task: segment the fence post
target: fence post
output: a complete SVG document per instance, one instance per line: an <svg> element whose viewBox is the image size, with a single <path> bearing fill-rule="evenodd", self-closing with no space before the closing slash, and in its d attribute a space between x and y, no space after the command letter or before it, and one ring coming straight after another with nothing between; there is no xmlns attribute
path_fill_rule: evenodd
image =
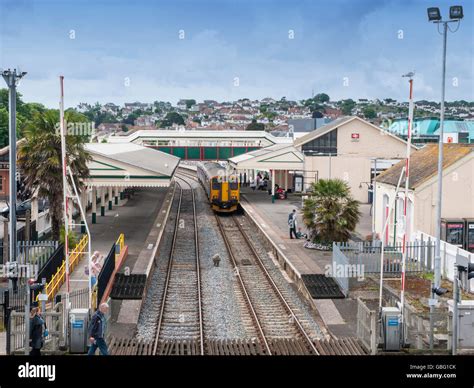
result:
<svg viewBox="0 0 474 388"><path fill-rule="evenodd" d="M376 319L376 315L374 311L370 311L370 341L371 353L372 355L376 355L377 351L377 340Z"/></svg>

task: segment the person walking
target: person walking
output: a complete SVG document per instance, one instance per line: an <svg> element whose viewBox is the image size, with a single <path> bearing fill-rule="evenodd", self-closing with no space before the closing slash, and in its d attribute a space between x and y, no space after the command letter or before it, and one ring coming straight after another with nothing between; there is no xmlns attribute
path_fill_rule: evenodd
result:
<svg viewBox="0 0 474 388"><path fill-rule="evenodd" d="M92 317L91 322L89 326L89 339L91 343L88 353L88 355L94 355L98 347L101 355L108 355L108 348L105 339L106 328L107 324L107 320L105 315L109 309L109 305L106 303L102 303Z"/></svg>
<svg viewBox="0 0 474 388"><path fill-rule="evenodd" d="M297 224L297 218L296 209L294 209L292 213L290 213L288 220L289 231L290 235L290 239L293 239L293 234L295 239L298 239L297 232L296 234Z"/></svg>
<svg viewBox="0 0 474 388"><path fill-rule="evenodd" d="M48 335L47 334L45 319L41 315L41 311L39 307L32 307L30 314L30 345L31 347L30 356L41 356L41 350L44 344L44 336Z"/></svg>

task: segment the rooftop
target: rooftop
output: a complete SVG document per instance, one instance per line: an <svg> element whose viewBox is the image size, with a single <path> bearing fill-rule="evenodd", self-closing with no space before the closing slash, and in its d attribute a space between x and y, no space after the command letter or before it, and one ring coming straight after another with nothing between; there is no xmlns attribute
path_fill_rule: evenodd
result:
<svg viewBox="0 0 474 388"><path fill-rule="evenodd" d="M107 157L132 166L141 168L161 175L170 176L172 175L178 164L180 159L175 156L145 147L131 143L116 143L112 144L108 143L89 143L85 145L85 149L93 155L95 154Z"/></svg>
<svg viewBox="0 0 474 388"><path fill-rule="evenodd" d="M429 179L437 174L438 152L438 144L429 144L424 147L412 153L410 161L410 188L414 189ZM443 170L452 165L466 156L474 152L474 145L449 143L443 145ZM396 186L402 170L405 165L405 161L401 161L381 174L377 178L377 182ZM401 185L405 184L405 178L402 178Z"/></svg>

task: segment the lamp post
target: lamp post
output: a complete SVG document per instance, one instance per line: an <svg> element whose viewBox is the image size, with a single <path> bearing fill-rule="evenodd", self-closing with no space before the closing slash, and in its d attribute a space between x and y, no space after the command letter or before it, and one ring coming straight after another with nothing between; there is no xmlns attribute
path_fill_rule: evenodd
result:
<svg viewBox="0 0 474 388"><path fill-rule="evenodd" d="M440 24L443 28L443 48L442 71L441 97L440 116L439 142L438 159L438 180L436 214L435 224L436 230L436 240L434 264L434 287L440 287L441 277L441 259L440 250L441 228L442 193L443 159L444 116L445 92L446 62L446 56L447 34L448 29L452 32L456 32L450 30L448 24L451 23L459 23L463 16L463 10L462 6L451 6L450 11L449 20L442 20L441 14L439 8L435 7L428 8L427 10L429 22L432 22L438 25L438 33Z"/></svg>
<svg viewBox="0 0 474 388"><path fill-rule="evenodd" d="M10 204L9 217L9 262L16 262L16 203L17 199L16 170L16 100L17 96L16 92L16 88L20 79L27 74L24 72L20 72L16 69L12 70L9 69L2 71L2 75L9 89L9 171L9 200ZM11 288L14 284L10 284Z"/></svg>

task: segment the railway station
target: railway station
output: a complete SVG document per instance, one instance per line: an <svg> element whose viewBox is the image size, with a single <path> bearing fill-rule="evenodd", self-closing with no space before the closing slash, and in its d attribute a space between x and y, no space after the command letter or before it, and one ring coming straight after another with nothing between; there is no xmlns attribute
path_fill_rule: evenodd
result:
<svg viewBox="0 0 474 388"><path fill-rule="evenodd" d="M383 171L398 161L406 143L357 118L349 117L330 123L295 141L279 140L263 133L241 134L230 139L218 135L208 143L199 131L178 132L168 135L166 149L161 149L165 131L151 131L150 137L138 133L106 143L86 144L92 158L88 163L90 173L79 199L86 212L73 229L80 238L71 253L69 285L66 280L64 264L47 280L44 290L46 315L52 324L64 328L55 332L47 350L53 354L58 352L85 353L87 349L86 331L79 335L80 341L70 339L72 327L67 327L68 315L97 308L107 302L108 348L111 355L356 355L375 354L375 331L363 328L372 325L369 318L360 318L365 306L356 297L347 298L352 283L345 276L327 275L341 262L335 252L307 248L304 235L303 204L315 167L314 181L325 176L325 164L329 163L328 177L341 177L341 165L345 171L368 167L364 174ZM361 219L352 238L356 243L372 233L371 204L361 203ZM100 256L94 263L98 268L93 286L87 266L89 251ZM387 144L390 153L367 153L368 144L378 140ZM23 340L19 331L10 340L10 353L21 353ZM293 213L295 218L301 239L290 239L288 220ZM356 131L359 135L351 155L339 153ZM321 143L334 148L334 156L314 155ZM358 181L367 177L358 175L347 184L358 185L361 194L369 188ZM21 314L13 313L13 325L21 325ZM369 295L372 291L360 291L360 295ZM70 301L69 309L64 308L66 299ZM210 154L206 147L216 147Z"/></svg>

